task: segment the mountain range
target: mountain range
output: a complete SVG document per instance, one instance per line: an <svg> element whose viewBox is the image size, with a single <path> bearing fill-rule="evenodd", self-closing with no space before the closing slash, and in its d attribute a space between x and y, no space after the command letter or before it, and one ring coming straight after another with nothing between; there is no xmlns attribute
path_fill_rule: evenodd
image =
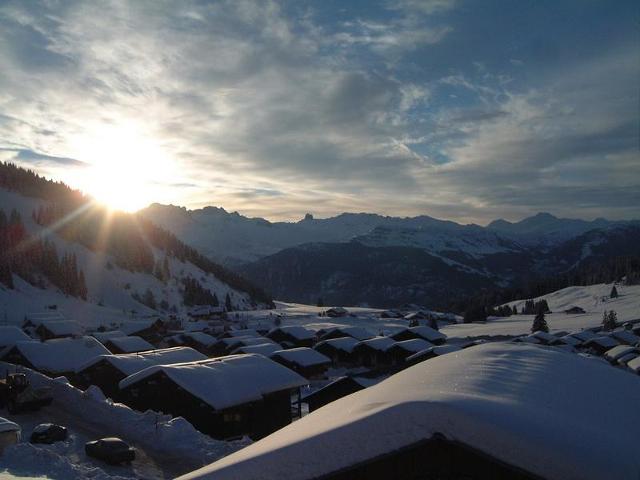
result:
<svg viewBox="0 0 640 480"><path fill-rule="evenodd" d="M564 272L583 264L618 255L640 255L640 221L583 220L558 218L548 213L540 213L517 222L498 219L485 226L460 224L427 216L403 218L364 213L346 213L326 219L316 219L309 215L297 222L270 222L261 218L250 218L215 207L194 210L168 205L154 204L139 213L167 229L211 258L234 269L279 299L310 303L320 300L332 304L357 304L388 307L404 303L432 304L441 300L443 295L464 295L483 289L508 286L533 278Z"/></svg>

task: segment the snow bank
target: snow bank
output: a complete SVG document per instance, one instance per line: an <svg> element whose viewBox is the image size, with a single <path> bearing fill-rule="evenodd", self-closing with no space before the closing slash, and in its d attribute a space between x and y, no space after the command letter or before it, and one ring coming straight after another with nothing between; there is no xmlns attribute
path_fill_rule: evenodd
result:
<svg viewBox="0 0 640 480"><path fill-rule="evenodd" d="M413 444L438 432L449 438L466 444L510 464L551 480L620 478L631 479L640 476L640 450L635 427L640 424L640 381L627 372L550 347L511 343L491 343L455 352L411 367L374 386L332 403L256 443L209 466L183 476L180 480L205 479L256 479L260 478L297 479L316 478Z"/></svg>

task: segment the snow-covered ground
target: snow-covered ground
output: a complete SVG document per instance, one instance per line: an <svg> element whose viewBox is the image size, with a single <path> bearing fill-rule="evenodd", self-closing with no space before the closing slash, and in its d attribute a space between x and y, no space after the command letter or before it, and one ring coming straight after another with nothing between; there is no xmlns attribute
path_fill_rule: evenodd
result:
<svg viewBox="0 0 640 480"><path fill-rule="evenodd" d="M246 445L249 441L227 442L217 441L197 431L185 419L161 415L149 411L144 413L137 412L121 404L115 404L105 398L96 387L83 392L71 386L62 378L53 380L27 369L19 369L27 373L33 386L52 386L54 400L52 405L33 412L11 415L0 409L0 415L10 419L21 426L23 431L23 441L15 446L7 448L0 458L0 472L23 476L47 476L53 479L93 479L146 478L160 479L171 478L222 457ZM84 452L84 445L87 441L109 436L119 436L137 449L137 457L131 466L110 466L100 461L87 457ZM30 433L35 425L48 422L57 423L67 427L70 434L68 440L51 445L32 445L28 443ZM16 366L0 363L0 376L4 377L6 369L15 372Z"/></svg>
<svg viewBox="0 0 640 480"><path fill-rule="evenodd" d="M552 312L546 316L551 332L567 331L575 332L588 328L598 327L601 323L604 310L615 310L619 322L640 319L640 285L617 285L619 298L608 298L613 284L595 284L597 285L569 287L540 297L534 300L546 299ZM263 311L244 312L240 314L251 326L272 325L277 315L281 317L282 325L301 325L313 330L318 330L333 326L357 326L365 328L374 334L391 334L409 325L406 319L380 318L382 310L370 308L346 307L352 315L336 318L318 316L328 308L290 303L276 302L277 309L273 311ZM485 323L461 324L441 324L441 330L454 342L477 337L512 337L530 333L533 315L519 315L504 318L492 317ZM587 313L581 314L565 314L564 310L574 306L581 307ZM508 303L521 311L526 299ZM458 322L462 321L461 317L457 317Z"/></svg>

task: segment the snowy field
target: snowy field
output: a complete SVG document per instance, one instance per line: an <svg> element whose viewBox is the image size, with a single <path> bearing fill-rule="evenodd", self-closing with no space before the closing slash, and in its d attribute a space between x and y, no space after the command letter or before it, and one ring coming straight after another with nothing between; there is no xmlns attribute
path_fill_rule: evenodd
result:
<svg viewBox="0 0 640 480"><path fill-rule="evenodd" d="M596 284L598 285L569 287L540 297L535 300L546 299L552 312L546 316L551 332L577 332L584 329L596 327L601 324L604 310L615 310L619 322L640 319L640 285L625 286L617 285L619 298L608 299L613 284ZM392 334L402 328L406 328L408 323L405 319L380 318L382 310L368 308L346 307L353 316L334 318L322 317L318 315L328 308L281 302L276 302L277 311L241 312L242 317L247 319L250 326L271 325L275 314L281 315L283 325L301 325L313 330L317 330L333 326L359 326L365 328L374 334ZM441 331L447 335L451 341L482 337L513 337L530 333L533 315L515 315L507 318L492 317L485 323L461 324L441 324ZM574 306L581 307L587 313L581 314L565 314L564 310ZM521 311L526 299L508 303ZM463 320L458 316L458 323Z"/></svg>

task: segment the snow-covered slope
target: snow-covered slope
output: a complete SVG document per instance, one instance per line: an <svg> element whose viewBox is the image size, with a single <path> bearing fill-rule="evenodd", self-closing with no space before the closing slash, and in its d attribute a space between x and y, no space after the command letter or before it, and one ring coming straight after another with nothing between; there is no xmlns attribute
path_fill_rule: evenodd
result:
<svg viewBox="0 0 640 480"><path fill-rule="evenodd" d="M636 441L634 426L640 424L640 411L635 407L640 395L640 383L632 374L554 348L502 343L492 343L450 353L407 369L374 386L335 401L262 440L209 466L179 478L183 480L206 479L256 479L260 478L299 479L319 478L427 439L436 432L543 478L568 480L572 479L637 478L640 473L640 447Z"/></svg>
<svg viewBox="0 0 640 480"><path fill-rule="evenodd" d="M14 275L15 289L11 290L0 284L0 320L15 323L21 322L26 314L44 310L47 306L56 305L64 316L90 326L120 321L134 310L137 315L157 313L137 301L132 296L135 292L142 297L148 289L152 292L157 303L164 301L170 306L175 306L178 313L184 312L181 278L190 276L223 301L228 293L237 309L253 308L250 296L246 293L234 289L211 274L204 271L189 262L183 262L174 257L168 257L170 277L166 283L147 273L130 271L119 267L111 255L90 250L79 244L70 242L35 223L31 213L46 203L41 200L20 195L0 189L0 208L7 213L13 209L18 211L28 232L35 236L46 236L55 243L59 255L66 253L76 255L79 269L83 271L88 291L87 302L65 295L52 285L47 284L45 289L36 288ZM163 260L165 252L152 248L157 261Z"/></svg>

